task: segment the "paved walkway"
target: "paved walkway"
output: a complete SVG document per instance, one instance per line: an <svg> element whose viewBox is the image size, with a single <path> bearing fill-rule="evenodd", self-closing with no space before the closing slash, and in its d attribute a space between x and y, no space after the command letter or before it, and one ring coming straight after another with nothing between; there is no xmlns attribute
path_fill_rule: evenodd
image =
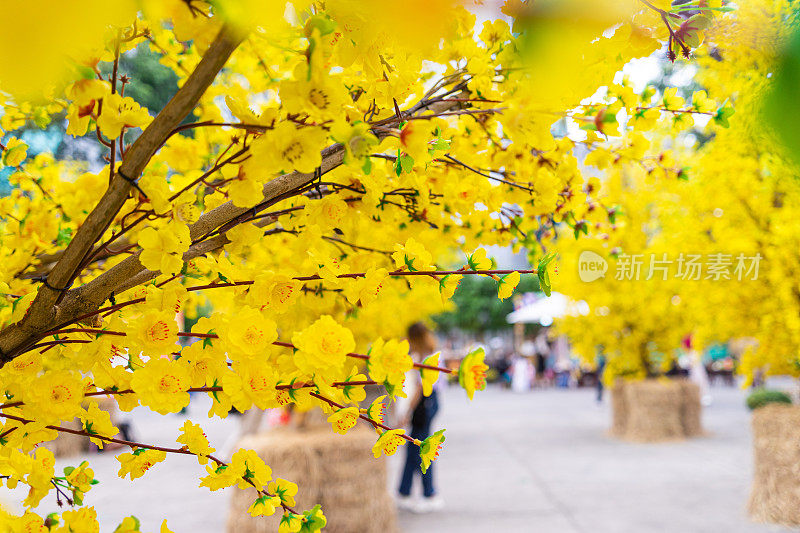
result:
<svg viewBox="0 0 800 533"><path fill-rule="evenodd" d="M448 428L446 445L437 467L438 486L446 502L445 510L428 515L399 514L403 532L484 532L495 531L547 533L708 532L738 533L784 531L778 528L750 523L744 511L752 468L749 415L743 404L743 393L736 389L714 388L715 403L703 413L708 437L678 443L641 445L619 442L605 436L609 418L607 406L595 406L591 390L542 390L520 395L494 388L477 394L471 406L460 389L446 391L440 422ZM229 495L226 491L211 492L197 487L197 477L204 471L192 458L175 456L134 482L117 478L118 463L110 453L89 457L101 484L86 496L87 504L95 506L103 520L101 531L112 531L123 517L133 513L142 520L142 531L156 532L165 516L176 533L214 533L224 531ZM137 437L145 441L172 445L185 416L161 417L141 408L135 410ZM218 446L236 431L237 419L206 420L207 401L200 397L191 405L190 418L202 422L212 442ZM44 512L55 510L51 497L39 509ZM13 501L7 492L0 492L0 503ZM399 470L398 460L393 460L393 471ZM60 464L77 464L75 459Z"/></svg>
<svg viewBox="0 0 800 533"><path fill-rule="evenodd" d="M714 388L714 404L705 410L704 421L708 436L684 442L664 444L630 444L611 439L605 435L610 416L607 405L596 407L591 390L543 390L519 395L497 388L477 395L471 406L457 390L448 391L442 422L448 427L446 447L437 473L440 491L448 504L443 512L424 516L401 513L401 523L405 531L486 531L582 533L713 532L733 533L783 531L779 528L750 523L745 512L752 467L749 414L743 403L744 393L738 389Z"/></svg>

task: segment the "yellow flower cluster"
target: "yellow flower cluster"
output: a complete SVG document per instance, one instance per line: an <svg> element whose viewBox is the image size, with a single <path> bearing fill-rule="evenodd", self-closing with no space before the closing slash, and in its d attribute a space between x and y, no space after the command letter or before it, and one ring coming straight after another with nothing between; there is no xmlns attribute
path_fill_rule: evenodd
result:
<svg viewBox="0 0 800 533"><path fill-rule="evenodd" d="M6 6L0 27L0 157L12 191L0 199L0 391L5 395L0 432L0 468L9 487L23 481L31 487L23 515L1 517L14 530L42 530L44 521L30 510L59 483L73 491L77 507L52 518L63 531L97 530L96 512L79 501L94 480L87 464L55 478L51 456L38 445L54 439L66 421L80 420L80 434L101 446L118 433L106 409L90 398L108 396L124 411L141 405L163 415L186 408L192 392L209 394L212 417L255 408L323 409L335 432L346 433L360 420L378 432L374 455L392 454L402 445L420 446L426 470L442 448L443 432L419 443L386 423L384 410L401 393L404 375L415 366L402 337L408 325L444 310L463 276L492 276L501 300L511 297L521 273L498 270L483 246L537 249L550 247L559 227L578 233L613 222L615 212L604 202L621 187L586 179L577 152L588 151L584 164L617 171L628 162L656 178L681 178L679 155L658 150L646 132L683 131L698 112L731 116L714 87L687 98L672 91L635 93L628 82L612 83L627 61L656 51L669 34L662 17L645 3L566 1L550 12L533 3L508 2L501 17L480 24L463 0L304 0L280 1L78 0L38 9L32 2ZM280 532L316 532L327 523L321 508L294 511L295 484L271 478L271 470L253 451L239 450L228 464L217 459L199 424L185 423L174 448L133 443L119 457L119 476L136 479L171 453L193 454L208 469L200 484L212 490L233 486L260 491L248 512L260 516L283 510ZM122 61L137 61L144 46L178 77L178 92L164 109L146 109L118 70ZM25 142L28 127L46 128L66 115L66 134L98 145L101 157L79 161L37 152ZM470 398L485 387L483 352L464 356L458 378ZM425 394L430 394L444 363L436 354L417 365ZM366 386L377 384L388 394L363 407ZM681 29L694 49L703 35L695 24ZM553 135L555 122L581 129L582 135ZM129 516L117 531L138 531L138 520ZM538 277L549 292L549 275L542 269Z"/></svg>
<svg viewBox="0 0 800 533"><path fill-rule="evenodd" d="M589 315L567 317L556 324L587 363L594 363L600 353L607 359L604 378L609 385L617 378L638 379L668 371L687 336L696 351L715 343L729 343L748 385L755 374L800 374L797 352L800 341L800 302L795 291L797 262L794 251L800 239L794 219L800 207L795 166L781 150L759 116L760 96L766 94L775 65L774 46L788 39L793 27L786 23L786 13L792 10L789 2L756 1L739 7L706 30L709 41L695 51L699 68L698 81L705 89L681 94L673 87L658 95L654 88L637 95L626 86L610 88L635 122L655 120L662 114L672 122L656 128L650 137L634 137L588 153L585 163L604 170L603 181L596 184L607 199L590 237L574 241L564 240L559 247L561 270L559 290L588 304ZM580 277L582 253L592 252L609 264L604 278L588 282ZM675 134L694 122L694 117L705 117L704 135L712 139L698 150L696 137ZM716 52L719 42L726 42L725 61L719 61ZM668 144L674 149L658 150Z"/></svg>

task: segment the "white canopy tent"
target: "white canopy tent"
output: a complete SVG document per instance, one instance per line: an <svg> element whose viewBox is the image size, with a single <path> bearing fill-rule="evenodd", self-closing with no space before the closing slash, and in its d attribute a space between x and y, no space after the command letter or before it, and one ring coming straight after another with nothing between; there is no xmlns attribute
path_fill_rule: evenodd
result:
<svg viewBox="0 0 800 533"><path fill-rule="evenodd" d="M547 326L551 325L554 319L566 316L572 316L587 315L589 311L589 305L584 301L575 301L563 294L557 292L553 292L550 297L542 297L529 304L522 307L507 315L507 322L511 324L539 323L543 326Z"/></svg>

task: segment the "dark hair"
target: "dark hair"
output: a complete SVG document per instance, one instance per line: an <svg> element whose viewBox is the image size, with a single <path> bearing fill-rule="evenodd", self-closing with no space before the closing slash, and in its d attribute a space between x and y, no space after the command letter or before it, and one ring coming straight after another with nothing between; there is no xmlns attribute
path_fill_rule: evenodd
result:
<svg viewBox="0 0 800 533"><path fill-rule="evenodd" d="M427 356L434 352L436 348L437 342L435 337L428 327L423 322L417 322L408 327L407 334L411 353L415 352L421 356Z"/></svg>

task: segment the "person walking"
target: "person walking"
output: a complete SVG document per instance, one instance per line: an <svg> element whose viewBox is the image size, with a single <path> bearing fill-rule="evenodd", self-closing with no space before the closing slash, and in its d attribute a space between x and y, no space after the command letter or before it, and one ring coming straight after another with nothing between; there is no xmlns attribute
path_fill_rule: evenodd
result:
<svg viewBox="0 0 800 533"><path fill-rule="evenodd" d="M603 376L606 364L606 358L604 353L602 347L598 347L597 363L597 367L596 374L597 378L596 389L596 402L598 405L602 403L603 399L604 386L603 381Z"/></svg>
<svg viewBox="0 0 800 533"><path fill-rule="evenodd" d="M399 488L398 507L416 512L428 512L440 509L445 505L436 490L434 483L434 464L430 465L425 473L421 473L421 459L418 446L405 445L406 455ZM408 400L405 410L400 416L401 426L410 426L410 437L422 440L431 435L432 422L440 408L436 384L428 397L423 396L419 372L413 368L406 376L406 392ZM408 328L409 351L415 362L421 362L436 350L436 339L429 329L422 323L415 323ZM416 472L422 476L423 496L421 501L415 502L411 496L412 485Z"/></svg>

